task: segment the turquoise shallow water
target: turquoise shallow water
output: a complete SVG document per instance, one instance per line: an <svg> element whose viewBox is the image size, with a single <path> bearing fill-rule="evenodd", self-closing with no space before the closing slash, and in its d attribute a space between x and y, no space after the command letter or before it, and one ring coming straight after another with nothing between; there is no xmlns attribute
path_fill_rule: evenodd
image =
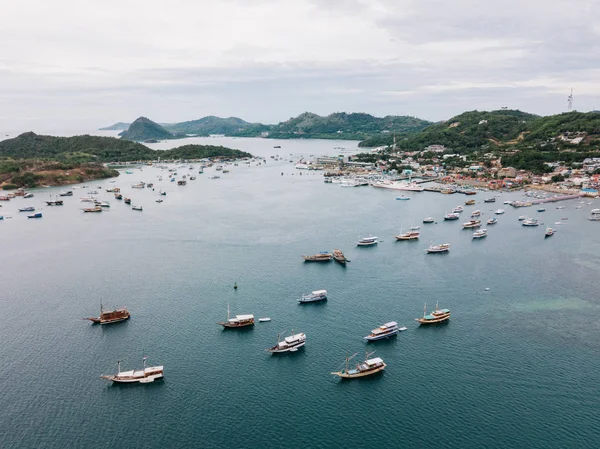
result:
<svg viewBox="0 0 600 449"><path fill-rule="evenodd" d="M443 214L467 199L463 196L413 193L410 201L395 201L396 192L323 184L321 174L298 174L290 163L268 161L267 165L234 167L217 181L209 170L183 188L164 181L168 193L163 204L155 204L156 192L128 188L138 180L155 181L160 169L148 168L118 178L116 184L145 208L140 214L103 192L113 207L101 214L82 214L78 198L99 183L77 191L61 209L44 207L42 220L29 220L15 210L26 203L41 207L46 198L62 189L39 190L32 201L17 199L3 205L0 213L14 217L0 223L0 339L0 447L222 447L372 447L378 440L394 447L525 447L532 448L597 447L600 440L598 374L600 315L596 278L600 268L598 224L585 220L591 205L576 209L578 201L565 202L565 211L549 205L544 213L501 205L503 200L520 198L520 194L505 194L494 204L483 204L484 192L474 197L485 218L500 206L507 210L483 241L474 241L458 222L443 223ZM252 139L225 139L215 141L262 155L331 153L340 142L315 141L281 142L282 149L271 148L275 142ZM389 365L383 375L352 382L337 382L328 372L339 369L346 355L370 348ZM165 367L165 381L149 385L111 386L98 377L114 371L116 359L123 359L124 370L140 366L143 354ZM98 314L99 303L128 306L134 317L128 322L113 326L92 326L79 318ZM275 343L278 332L293 330L307 333L307 346L293 355L271 356L263 350ZM272 317L272 321L244 331L224 331L214 323L225 318L228 302L233 312ZM450 324L433 328L417 328L414 318L421 314L425 300L431 307L437 302L453 311ZM299 255L341 248L352 261L347 267L303 263ZM394 339L367 345L361 339L374 327L392 319L409 328ZM567 217L554 237L544 240L544 227L522 228L516 218L522 214L534 215L549 224ZM299 305L295 299L305 292L326 287L331 297L325 304ZM394 242L393 233L419 223L423 234L419 242ZM433 256L423 253L429 242L452 244L450 254ZM383 242L372 248L356 248L358 235L378 235ZM425 226L419 222L428 214L441 220Z"/></svg>

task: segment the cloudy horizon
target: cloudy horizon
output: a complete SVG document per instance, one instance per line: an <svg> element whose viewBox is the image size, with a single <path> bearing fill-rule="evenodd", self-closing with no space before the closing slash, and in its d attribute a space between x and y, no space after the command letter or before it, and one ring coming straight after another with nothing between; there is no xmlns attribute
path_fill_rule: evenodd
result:
<svg viewBox="0 0 600 449"><path fill-rule="evenodd" d="M226 0L215 2L184 0L135 2L127 0L85 4L71 0L25 0L11 4L0 17L0 38L5 44L0 55L0 130L50 132L54 129L91 129L144 116L158 122L176 122L197 119L207 115L236 116L251 122L276 123L307 111L323 115L338 112L364 112L376 115L410 115L433 121L446 119L467 110L492 110L506 107L543 115L565 112L571 87L574 91L574 108L583 111L600 109L600 14L590 0L558 1L528 1L506 0L490 4L473 0L442 2L431 0Z"/></svg>

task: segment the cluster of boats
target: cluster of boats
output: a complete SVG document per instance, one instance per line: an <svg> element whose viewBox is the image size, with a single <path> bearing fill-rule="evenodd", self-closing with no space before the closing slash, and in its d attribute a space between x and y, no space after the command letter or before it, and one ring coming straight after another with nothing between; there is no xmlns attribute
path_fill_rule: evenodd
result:
<svg viewBox="0 0 600 449"><path fill-rule="evenodd" d="M339 263L343 265L351 261L346 258L342 251L338 249L334 249L332 253L326 251L322 252L312 255L302 255L303 260L306 262L328 262L334 260Z"/></svg>

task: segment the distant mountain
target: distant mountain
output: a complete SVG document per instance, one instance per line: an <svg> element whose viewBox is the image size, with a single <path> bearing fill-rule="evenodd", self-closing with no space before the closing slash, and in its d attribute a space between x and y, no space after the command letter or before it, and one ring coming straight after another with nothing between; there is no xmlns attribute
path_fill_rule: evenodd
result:
<svg viewBox="0 0 600 449"><path fill-rule="evenodd" d="M131 123L118 122L114 124L113 125L101 128L98 129L100 130L126 130L129 128L130 124Z"/></svg>
<svg viewBox="0 0 600 449"><path fill-rule="evenodd" d="M177 138L182 136L175 135L168 131L161 125L145 117L138 117L128 128L128 129L118 134L123 139L140 142L153 139L160 140Z"/></svg>
<svg viewBox="0 0 600 449"><path fill-rule="evenodd" d="M363 113L334 113L327 116L320 116L313 113L306 112L296 117L280 123L271 127L269 137L276 138L321 138L338 139L361 140L371 136L376 136L384 134L405 133L418 131L430 126L432 122L409 116L387 116L382 118Z"/></svg>
<svg viewBox="0 0 600 449"><path fill-rule="evenodd" d="M208 116L197 120L183 122L170 124L165 124L164 127L172 133L191 134L202 136L207 136L212 134L235 135L242 133L250 128L254 130L256 135L260 135L259 128L265 129L269 129L269 125L256 124L250 123L236 117L222 118L214 116Z"/></svg>

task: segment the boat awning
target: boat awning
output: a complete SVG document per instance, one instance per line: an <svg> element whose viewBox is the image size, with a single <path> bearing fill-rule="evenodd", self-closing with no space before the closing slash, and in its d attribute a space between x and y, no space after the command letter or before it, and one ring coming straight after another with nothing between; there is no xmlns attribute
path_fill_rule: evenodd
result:
<svg viewBox="0 0 600 449"><path fill-rule="evenodd" d="M326 295L327 293L327 291L325 290L317 290L312 292L313 295Z"/></svg>
<svg viewBox="0 0 600 449"><path fill-rule="evenodd" d="M382 325L381 327L386 327L388 328L395 327L399 324L396 322L392 322L394 321L390 322L389 322Z"/></svg>
<svg viewBox="0 0 600 449"><path fill-rule="evenodd" d="M383 361L381 358L377 357L377 358L370 359L365 362L366 364L371 366L383 363Z"/></svg>
<svg viewBox="0 0 600 449"><path fill-rule="evenodd" d="M237 315L236 318L238 320L244 320L242 321L254 319L254 315L250 314L251 315Z"/></svg>
<svg viewBox="0 0 600 449"><path fill-rule="evenodd" d="M290 343L294 343L294 342L302 340L304 336L304 333L299 333L285 338L285 342Z"/></svg>
<svg viewBox="0 0 600 449"><path fill-rule="evenodd" d="M134 375L134 371L132 370L128 371L122 371L117 375L120 377L130 377Z"/></svg>

